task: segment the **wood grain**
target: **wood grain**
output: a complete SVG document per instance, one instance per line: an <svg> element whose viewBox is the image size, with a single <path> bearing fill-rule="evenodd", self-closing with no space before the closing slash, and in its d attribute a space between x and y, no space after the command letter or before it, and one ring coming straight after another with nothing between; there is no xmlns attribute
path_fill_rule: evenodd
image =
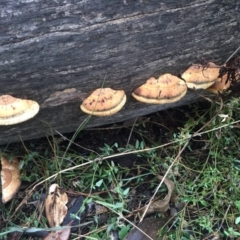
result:
<svg viewBox="0 0 240 240"><path fill-rule="evenodd" d="M122 111L113 116L104 118L91 118L87 126L89 127L122 121L131 118L172 107L187 104L197 100L196 94L191 93L178 103L166 105L146 105L138 103L130 96L131 91L143 83L151 76L157 76L167 72L178 75L197 59L202 57L221 65L239 45L239 15L240 1L198 0L193 1L187 0L178 1L140 0L58 0L54 1L40 0L20 0L12 1L2 0L0 6L0 94L10 94L16 97L32 99L38 101L41 106L41 111L35 118L22 124L6 127L0 126L0 145L20 140L19 135L23 140L45 136L50 129L59 131L63 133L76 130L87 116L78 109L83 98L96 88L103 86L125 90L128 97L127 103Z"/></svg>

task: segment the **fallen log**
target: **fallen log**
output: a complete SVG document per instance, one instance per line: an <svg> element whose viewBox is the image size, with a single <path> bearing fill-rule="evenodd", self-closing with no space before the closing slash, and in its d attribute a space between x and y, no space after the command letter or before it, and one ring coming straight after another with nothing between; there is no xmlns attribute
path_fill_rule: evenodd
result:
<svg viewBox="0 0 240 240"><path fill-rule="evenodd" d="M101 118L92 117L86 127L90 127L122 121L168 108L188 104L197 100L197 94L189 93L179 102L161 105L147 105L136 102L130 95L133 90L152 76L156 77L167 72L178 75L197 59L203 57L221 65L238 46L240 26L238 25L240 2L234 1L200 0L172 1L159 1L113 0L109 1L99 0L61 0L55 1L33 0L25 0L7 1L3 0L0 4L0 94L10 94L16 97L35 100L42 106L39 114L33 119L21 124L10 126L0 126L0 144L42 137L56 130L62 133L75 131L84 120L88 116L80 111L79 106L82 100L93 90L102 86L125 90L127 97L127 103L121 111L113 116Z"/></svg>

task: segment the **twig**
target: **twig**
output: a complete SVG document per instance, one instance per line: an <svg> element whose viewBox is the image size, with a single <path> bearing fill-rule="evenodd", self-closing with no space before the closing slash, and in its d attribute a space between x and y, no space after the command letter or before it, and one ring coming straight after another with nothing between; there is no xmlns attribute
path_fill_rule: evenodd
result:
<svg viewBox="0 0 240 240"><path fill-rule="evenodd" d="M135 117L134 122L131 129L128 139L126 146L127 149L131 138L134 127L138 118L136 118Z"/></svg>
<svg viewBox="0 0 240 240"><path fill-rule="evenodd" d="M239 46L234 52L235 53L231 54L231 56L225 61L224 65L237 53L240 48Z"/></svg>
<svg viewBox="0 0 240 240"><path fill-rule="evenodd" d="M188 139L181 150L180 150L178 154L174 160L171 164L166 172L163 177L161 181L156 189L149 202L146 208L145 209L145 210L141 217L140 221L141 223L144 218L148 210L156 195L158 191L162 185L165 179L173 166L177 161L182 153L184 151L188 144L190 139Z"/></svg>

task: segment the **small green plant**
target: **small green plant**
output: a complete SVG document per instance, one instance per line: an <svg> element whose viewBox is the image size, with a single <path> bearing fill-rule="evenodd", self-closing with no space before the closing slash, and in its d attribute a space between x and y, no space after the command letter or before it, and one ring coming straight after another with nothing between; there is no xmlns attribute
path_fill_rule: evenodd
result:
<svg viewBox="0 0 240 240"><path fill-rule="evenodd" d="M21 226L43 228L48 226L44 213L39 211L37 204L47 191L50 184L56 182L63 188L84 196L84 203L79 212L83 212L90 204L97 204L107 209L105 215L106 220L102 222L99 214L91 217L92 224L86 228L85 237L91 239L112 239L113 234L117 234L119 239L123 239L131 229L131 222L137 223L137 210L147 204L159 182L155 176L169 172L167 177L174 181L175 191L170 207L171 209L179 203L184 203L184 208L177 212L173 223L162 227L158 235L164 239L184 240L201 239L207 235L217 231L224 240L239 237L240 233L240 188L240 161L239 157L240 141L239 123L240 115L239 107L240 103L240 98L230 98L221 103L198 103L185 107L166 111L166 114L160 113L152 115L142 123L138 123L130 128L114 125L113 130L101 131L88 137L88 132L83 130L83 124L78 130L71 140L63 143L58 139L53 137L44 142L19 145L17 153L20 159L21 177L26 186L23 192L8 204L2 207L1 212L7 221L2 221L0 225L1 237ZM176 162L176 157L187 141L187 146ZM113 139L111 134L115 131L119 132L113 136L121 136L121 138ZM159 196L168 190L163 187L158 192ZM11 146L3 149L6 154L10 153ZM122 156L119 162L113 161L116 156ZM130 159L126 153L134 154L134 158ZM27 201L22 201L28 192ZM73 218L79 218L79 214L74 214ZM94 141L93 136L97 136L98 141ZM158 212L154 216L163 217ZM127 162L126 166L122 163L122 159ZM110 137L104 136L110 132ZM107 140L99 141L102 137ZM177 113L178 119L174 117Z"/></svg>

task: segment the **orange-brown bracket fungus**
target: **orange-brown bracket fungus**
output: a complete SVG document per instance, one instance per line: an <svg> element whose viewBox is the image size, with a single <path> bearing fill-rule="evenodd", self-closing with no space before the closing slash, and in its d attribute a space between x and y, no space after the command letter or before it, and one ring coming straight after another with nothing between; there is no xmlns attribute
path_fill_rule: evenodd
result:
<svg viewBox="0 0 240 240"><path fill-rule="evenodd" d="M200 65L194 65L188 68L181 76L185 81L188 87L189 88L202 89L206 89L212 85L213 85L219 75L219 70L220 70L219 66L211 62L209 62L207 67L199 64Z"/></svg>
<svg viewBox="0 0 240 240"><path fill-rule="evenodd" d="M1 173L2 193L2 202L5 203L12 199L13 195L14 196L21 184L19 168L19 163L17 159L15 158L12 159L12 161L8 161L7 158L3 157L1 157L1 162L2 168Z"/></svg>
<svg viewBox="0 0 240 240"><path fill-rule="evenodd" d="M226 74L221 78L217 78L217 79L213 85L206 89L206 90L215 94L218 94L223 92L229 88L230 88L231 82L232 81L227 81L227 74Z"/></svg>
<svg viewBox="0 0 240 240"><path fill-rule="evenodd" d="M0 125L11 125L23 122L31 118L32 118L38 113L39 109L39 104L35 101L16 98L9 95L3 95L1 96L0 97Z"/></svg>
<svg viewBox="0 0 240 240"><path fill-rule="evenodd" d="M88 114L94 115L97 116L105 116L112 115L119 111L124 105L126 101L126 96L124 91L122 90L114 90L110 88L99 88L94 91L90 96L85 99L84 100L80 107L82 111Z"/></svg>
<svg viewBox="0 0 240 240"><path fill-rule="evenodd" d="M167 73L162 75L157 79L156 79L152 77L148 79L146 83L135 89L132 95L135 99L141 102L152 104L162 104L175 102L179 100L183 97L184 97L187 91L187 87L184 81L173 75Z"/></svg>

